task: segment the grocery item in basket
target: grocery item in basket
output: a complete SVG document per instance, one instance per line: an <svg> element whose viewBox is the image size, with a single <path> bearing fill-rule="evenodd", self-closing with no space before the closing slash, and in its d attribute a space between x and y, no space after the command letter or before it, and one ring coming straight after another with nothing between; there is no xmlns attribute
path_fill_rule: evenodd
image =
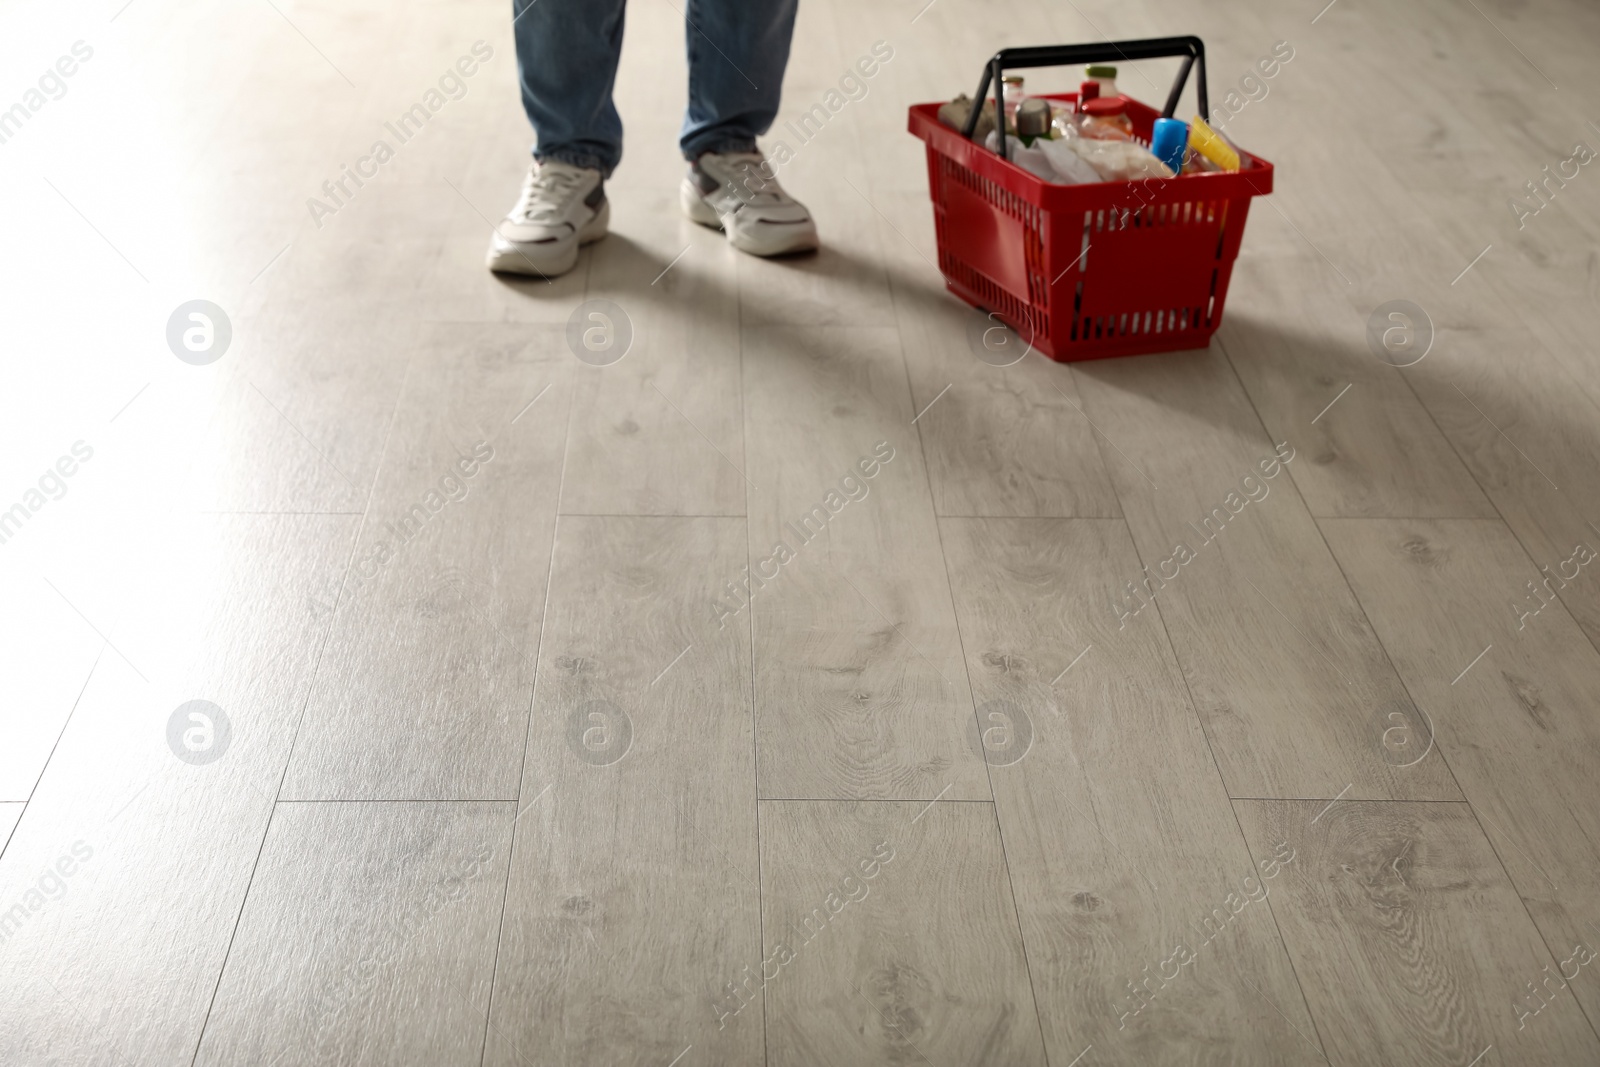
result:
<svg viewBox="0 0 1600 1067"><path fill-rule="evenodd" d="M1061 139L1069 139L1081 136L1079 129L1080 118L1075 111L1058 106L1053 112L1052 125L1055 137Z"/></svg>
<svg viewBox="0 0 1600 1067"><path fill-rule="evenodd" d="M1087 80L1081 83L1078 98L1078 107L1081 111L1084 104L1091 100L1098 99L1100 95L1100 86L1098 82L1093 80Z"/></svg>
<svg viewBox="0 0 1600 1067"><path fill-rule="evenodd" d="M1024 145L1032 145L1035 139L1049 139L1052 134L1052 110L1050 100L1038 97L1031 97L1023 100L1016 109L1013 123L1016 133Z"/></svg>
<svg viewBox="0 0 1600 1067"><path fill-rule="evenodd" d="M1152 154L1174 172L1180 172L1183 168L1188 142L1188 126L1181 120L1163 117L1155 120L1151 137L1150 150Z"/></svg>
<svg viewBox="0 0 1600 1067"><path fill-rule="evenodd" d="M1015 136L1007 136L1007 159L1045 181L1057 184L1079 184L1112 181L1127 181L1161 177L1172 177L1174 172L1137 142L1099 140L1077 137L1035 140L1032 145L1025 145ZM998 141L992 130L985 142L990 151L997 151Z"/></svg>
<svg viewBox="0 0 1600 1067"><path fill-rule="evenodd" d="M1236 149L1210 127L1203 118L1196 116L1189 127L1189 147L1205 159L1216 165L1218 169L1225 171L1238 171L1241 166L1241 158Z"/></svg>
<svg viewBox="0 0 1600 1067"><path fill-rule="evenodd" d="M1127 113L1125 99L1119 98L1099 98L1080 103L1081 120L1079 124L1080 133L1086 138L1120 140L1131 139L1133 130L1132 123Z"/></svg>
<svg viewBox="0 0 1600 1067"><path fill-rule="evenodd" d="M1102 181L1128 181L1152 178L1169 178L1174 176L1173 170L1136 142L1080 138L1062 142L1079 155L1096 171Z"/></svg>
<svg viewBox="0 0 1600 1067"><path fill-rule="evenodd" d="M1008 75L1003 77L1003 103L1007 117L1012 116L1021 102L1025 97L1024 78L1016 75Z"/></svg>
<svg viewBox="0 0 1600 1067"><path fill-rule="evenodd" d="M1058 177L1049 179L1060 184L1075 184L1096 183L1103 180L1100 175L1084 156L1080 155L1071 142L1078 140L1075 134L1071 137L1036 141L1035 146L1045 157Z"/></svg>
<svg viewBox="0 0 1600 1067"><path fill-rule="evenodd" d="M1122 95L1116 85L1117 67L1107 65L1089 65L1085 71L1086 79L1094 82L1098 85L1097 97L1113 97Z"/></svg>
<svg viewBox="0 0 1600 1067"><path fill-rule="evenodd" d="M1042 146L1051 142L1041 139L1030 146L1024 145L1020 139L1013 135L1007 135L1007 158L1013 163L1047 182L1061 183L1062 179L1042 150ZM990 151L998 152L998 140L995 132L991 131L984 142Z"/></svg>
<svg viewBox="0 0 1600 1067"><path fill-rule="evenodd" d="M945 125L958 130L964 130L972 107L972 99L963 93L940 107L937 114L939 121ZM992 100L985 100L982 107L973 135L975 140L987 137L995 128L995 108Z"/></svg>

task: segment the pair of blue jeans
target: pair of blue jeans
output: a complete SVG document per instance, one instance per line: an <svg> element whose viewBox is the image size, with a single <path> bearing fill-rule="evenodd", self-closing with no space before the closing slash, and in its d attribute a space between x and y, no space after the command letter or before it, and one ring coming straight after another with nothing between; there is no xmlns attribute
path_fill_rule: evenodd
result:
<svg viewBox="0 0 1600 1067"><path fill-rule="evenodd" d="M622 123L611 97L623 38L625 0L513 0L514 31L523 106L536 133L535 158L595 168L608 178L622 157ZM684 0L689 76L688 106L679 139L685 159L694 160L706 152L755 151L757 136L766 132L776 117L798 0Z"/></svg>

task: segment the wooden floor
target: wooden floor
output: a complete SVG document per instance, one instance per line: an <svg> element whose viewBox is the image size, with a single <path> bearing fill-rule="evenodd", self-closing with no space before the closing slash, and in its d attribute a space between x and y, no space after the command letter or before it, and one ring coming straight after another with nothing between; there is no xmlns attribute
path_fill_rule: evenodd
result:
<svg viewBox="0 0 1600 1067"><path fill-rule="evenodd" d="M495 279L480 264L491 226L514 197L528 146L504 1L400 5L351 0L33 2L0 13L0 112L23 100L26 119L0 147L2 380L0 525L0 1064L41 1065L795 1065L1591 1065L1600 1054L1600 190L1600 10L1575 0L1046 3L1041 0L805 0L774 134L795 156L780 177L818 216L825 250L804 260L755 261L675 213L685 77L681 4L635 1L617 89L629 154L611 183L612 232L559 281ZM942 288L920 143L905 132L906 105L969 91L996 46L1200 33L1229 135L1277 164L1277 191L1253 207L1221 330L1208 350L1064 365L1033 355L1005 369L975 358L972 312ZM1369 318L1395 299L1421 306L1432 326L1425 358L1397 369L1368 349ZM196 298L225 311L232 340L207 366L174 358L168 318ZM632 340L619 362L579 361L566 340L592 299L620 307ZM804 143L788 128L882 40L893 56ZM424 128L402 144L388 128L479 43ZM339 204L323 191L383 139L395 154ZM1127 92L1161 101L1173 64L1122 70Z"/></svg>

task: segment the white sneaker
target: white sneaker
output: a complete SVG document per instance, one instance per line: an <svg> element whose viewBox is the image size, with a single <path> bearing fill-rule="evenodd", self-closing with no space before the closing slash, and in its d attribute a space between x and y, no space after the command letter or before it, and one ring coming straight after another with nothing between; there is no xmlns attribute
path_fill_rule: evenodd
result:
<svg viewBox="0 0 1600 1067"><path fill-rule="evenodd" d="M576 265L579 246L599 240L608 232L609 208L600 171L550 160L531 166L516 205L497 227L485 260L492 271L552 277L569 271Z"/></svg>
<svg viewBox="0 0 1600 1067"><path fill-rule="evenodd" d="M807 209L784 191L759 152L741 153L704 153L692 164L680 190L683 212L694 222L723 229L730 243L736 248L761 257L818 249L819 242L815 225Z"/></svg>

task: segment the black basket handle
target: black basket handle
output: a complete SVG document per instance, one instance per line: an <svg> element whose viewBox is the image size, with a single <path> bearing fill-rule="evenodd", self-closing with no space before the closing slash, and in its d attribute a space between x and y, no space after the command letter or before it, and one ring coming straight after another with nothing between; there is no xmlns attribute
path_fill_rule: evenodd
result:
<svg viewBox="0 0 1600 1067"><path fill-rule="evenodd" d="M998 51L987 63L963 132L967 139L972 139L985 99L993 87L998 125L1002 135L997 137L999 156L1006 159L1007 143L1004 134L1003 72L1007 69L1102 63L1183 56L1185 60L1177 75L1162 112L1163 117L1172 117L1192 67L1198 62L1197 94L1200 115L1209 115L1204 46L1199 36L1182 36L1084 44L1009 48Z"/></svg>

